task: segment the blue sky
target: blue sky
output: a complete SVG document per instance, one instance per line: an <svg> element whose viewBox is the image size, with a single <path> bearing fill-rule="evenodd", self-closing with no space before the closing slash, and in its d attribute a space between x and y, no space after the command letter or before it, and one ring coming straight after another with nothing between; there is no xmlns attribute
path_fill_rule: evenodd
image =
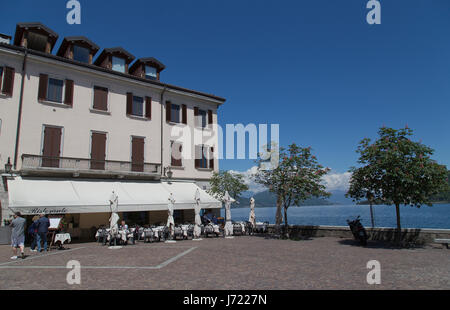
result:
<svg viewBox="0 0 450 310"><path fill-rule="evenodd" d="M381 25L367 25L366 20L366 0L238 1L193 0L189 1L112 1L80 0L82 7L82 25L67 25L66 20L66 0L45 0L33 1L15 0L2 3L2 18L0 22L0 32L13 35L16 22L40 21L60 34L54 53L64 36L85 35L101 47L122 46L137 57L156 57L166 65L166 70L162 72L161 81L226 97L227 101L219 110L220 124L233 123L280 123L280 144L285 145L295 142L303 146L311 146L321 163L341 174L356 162L357 156L355 152L358 141L365 137L376 137L377 129L383 125L398 128L407 125L415 131L415 138L435 149L435 160L450 166L449 119L450 111L450 0L381 0ZM246 170L255 164L251 160L221 160L220 169Z"/></svg>

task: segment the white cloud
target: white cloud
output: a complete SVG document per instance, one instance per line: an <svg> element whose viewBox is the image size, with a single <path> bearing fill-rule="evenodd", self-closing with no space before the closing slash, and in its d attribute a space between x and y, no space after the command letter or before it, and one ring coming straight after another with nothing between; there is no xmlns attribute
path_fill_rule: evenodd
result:
<svg viewBox="0 0 450 310"><path fill-rule="evenodd" d="M264 186L255 182L253 178L253 177L256 173L258 169L258 166L254 166L249 169L245 171L239 171L231 170L228 172L233 173L238 173L242 175L245 184L248 185L249 189L250 192L257 193L267 190L268 189Z"/></svg>
<svg viewBox="0 0 450 310"><path fill-rule="evenodd" d="M328 191L338 190L342 190L346 191L348 189L350 177L352 173L348 172L341 173L331 172L326 175L322 177L323 182L325 185ZM238 173L242 175L245 184L249 186L249 191L254 193L258 193L267 190L267 188L260 184L256 183L252 177L257 172L258 168L257 166L254 166L249 169L245 171L240 171L230 170L229 173Z"/></svg>
<svg viewBox="0 0 450 310"><path fill-rule="evenodd" d="M337 190L347 190L349 186L350 176L351 178L351 174L350 172L338 173L332 173L332 172L322 177L322 179L328 191Z"/></svg>

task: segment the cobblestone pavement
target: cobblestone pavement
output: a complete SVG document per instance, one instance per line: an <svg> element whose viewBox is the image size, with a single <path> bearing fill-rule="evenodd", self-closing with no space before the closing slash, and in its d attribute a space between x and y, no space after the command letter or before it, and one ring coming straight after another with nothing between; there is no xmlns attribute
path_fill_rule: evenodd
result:
<svg viewBox="0 0 450 310"><path fill-rule="evenodd" d="M64 251L55 250L45 253L33 253L26 247L26 259L11 260L11 250L9 246L0 246L0 289L195 289L450 289L450 251L439 247L429 247L414 249L397 249L388 247L378 243L369 243L368 247L361 247L351 240L335 238L317 238L299 241L266 239L262 237L237 236L233 239L209 238L199 241L178 241L172 244L162 243L140 243L113 250L96 243L83 243L67 245ZM78 260L81 264L81 285L68 285L65 277L69 271L66 267L68 260ZM381 265L381 285L367 285L366 278L369 269L365 266L369 260L378 260Z"/></svg>

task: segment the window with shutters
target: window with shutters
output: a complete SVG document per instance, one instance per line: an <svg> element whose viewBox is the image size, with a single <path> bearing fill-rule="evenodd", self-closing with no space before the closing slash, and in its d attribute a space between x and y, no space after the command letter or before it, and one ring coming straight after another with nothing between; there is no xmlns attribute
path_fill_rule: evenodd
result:
<svg viewBox="0 0 450 310"><path fill-rule="evenodd" d="M213 157L214 148L206 145L196 145L195 148L195 168L206 169L214 169L214 155Z"/></svg>
<svg viewBox="0 0 450 310"><path fill-rule="evenodd" d="M130 92L128 92L126 96L126 112L127 116L150 120L151 118L151 110L152 98L147 96L138 96Z"/></svg>
<svg viewBox="0 0 450 310"><path fill-rule="evenodd" d="M131 114L135 116L138 116L143 117L144 115L144 101L143 97L135 96L133 96L132 110Z"/></svg>
<svg viewBox="0 0 450 310"><path fill-rule="evenodd" d="M59 79L51 78L49 78L48 83L47 96L47 100L53 102L62 103L63 93L64 81Z"/></svg>
<svg viewBox="0 0 450 310"><path fill-rule="evenodd" d="M14 81L15 75L15 69L10 67L4 66L0 66L0 93L3 95L11 97L13 96Z"/></svg>
<svg viewBox="0 0 450 310"><path fill-rule="evenodd" d="M103 111L108 111L108 88L98 86L94 86L94 94L93 105L93 109Z"/></svg>
<svg viewBox="0 0 450 310"><path fill-rule="evenodd" d="M171 104L171 117L170 121L174 123L180 123L180 122L181 116L180 118L181 111L180 106L181 105Z"/></svg>
<svg viewBox="0 0 450 310"><path fill-rule="evenodd" d="M211 125L212 125L212 110L207 110L199 109L198 107L194 107L194 112L195 122L196 126L201 128L204 129Z"/></svg>
<svg viewBox="0 0 450 310"><path fill-rule="evenodd" d="M197 122L197 126L204 128L207 126L207 112L208 111L199 109L198 111Z"/></svg>
<svg viewBox="0 0 450 310"><path fill-rule="evenodd" d="M170 101L166 101L166 120L168 123L181 124L187 124L187 106L184 104L180 105L178 104L174 104Z"/></svg>
<svg viewBox="0 0 450 310"><path fill-rule="evenodd" d="M66 106L73 106L74 87L74 83L72 80L64 79L53 76L50 77L46 74L40 74L39 79L38 97L38 101L44 103L52 103L63 104Z"/></svg>
<svg viewBox="0 0 450 310"><path fill-rule="evenodd" d="M173 141L171 141L171 166L178 167L182 167L182 143Z"/></svg>

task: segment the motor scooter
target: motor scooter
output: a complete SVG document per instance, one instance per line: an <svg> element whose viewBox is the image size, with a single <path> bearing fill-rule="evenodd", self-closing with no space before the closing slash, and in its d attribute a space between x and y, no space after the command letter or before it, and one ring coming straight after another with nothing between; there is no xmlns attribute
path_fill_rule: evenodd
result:
<svg viewBox="0 0 450 310"><path fill-rule="evenodd" d="M361 223L360 216L359 216L352 220L347 219L347 222L350 228L355 239L355 240L359 240L361 245L366 246L367 244L367 240L368 238L367 233L364 227Z"/></svg>

